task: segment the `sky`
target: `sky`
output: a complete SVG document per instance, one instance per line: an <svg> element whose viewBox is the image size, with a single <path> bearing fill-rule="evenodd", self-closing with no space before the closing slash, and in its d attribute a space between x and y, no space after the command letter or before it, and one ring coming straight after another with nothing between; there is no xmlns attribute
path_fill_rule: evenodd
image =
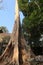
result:
<svg viewBox="0 0 43 65"><path fill-rule="evenodd" d="M15 20L15 0L0 0L0 26L5 26L11 34L11 32L12 32ZM20 20L22 24L22 19L25 17L23 15L20 11ZM2 1L2 2L1 3L1 1Z"/></svg>

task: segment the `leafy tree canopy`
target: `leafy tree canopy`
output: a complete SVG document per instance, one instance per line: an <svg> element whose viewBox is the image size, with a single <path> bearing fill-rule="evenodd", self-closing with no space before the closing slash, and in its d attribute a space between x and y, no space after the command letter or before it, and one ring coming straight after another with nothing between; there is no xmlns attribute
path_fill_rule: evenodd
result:
<svg viewBox="0 0 43 65"><path fill-rule="evenodd" d="M18 4L19 3L19 7L21 12L22 11L23 15L25 16L23 20L23 24L22 24L23 31L25 33L26 32L25 36L27 36L28 33L28 40L30 41L30 43L34 42L34 44L37 46L37 44L40 46L39 42L40 43L40 39L42 34L43 35L43 0L30 0L30 3L29 0L19 0ZM37 43L37 44L36 43Z"/></svg>

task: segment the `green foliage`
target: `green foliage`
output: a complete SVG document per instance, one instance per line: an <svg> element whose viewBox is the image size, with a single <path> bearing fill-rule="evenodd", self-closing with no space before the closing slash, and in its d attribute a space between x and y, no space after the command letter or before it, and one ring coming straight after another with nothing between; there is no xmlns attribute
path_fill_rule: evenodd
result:
<svg viewBox="0 0 43 65"><path fill-rule="evenodd" d="M22 10L22 12L25 17L23 20L22 29L23 27L23 32L27 34L24 35L27 36L28 33L28 39L28 40L31 44L33 41L35 46L40 46L39 42L40 43L41 34L42 36L43 34L43 0L31 0L30 2L27 0L19 0L19 7L21 12ZM26 37L26 38L27 38L27 37Z"/></svg>
<svg viewBox="0 0 43 65"><path fill-rule="evenodd" d="M0 29L1 31L2 29L3 33L8 33L8 31L6 27L5 26L1 26Z"/></svg>
<svg viewBox="0 0 43 65"><path fill-rule="evenodd" d="M21 10L26 17L28 10L28 0L19 0L19 4L20 12Z"/></svg>
<svg viewBox="0 0 43 65"><path fill-rule="evenodd" d="M20 11L23 11L21 12L25 15L23 16L28 16L35 10L37 10L39 13L40 6L39 8L39 3L35 2L34 1L30 2L27 0L23 1L25 0L19 0L19 5ZM26 1L26 2L25 3L25 1Z"/></svg>
<svg viewBox="0 0 43 65"><path fill-rule="evenodd" d="M30 0L32 1L36 1L40 3L43 3L43 0Z"/></svg>

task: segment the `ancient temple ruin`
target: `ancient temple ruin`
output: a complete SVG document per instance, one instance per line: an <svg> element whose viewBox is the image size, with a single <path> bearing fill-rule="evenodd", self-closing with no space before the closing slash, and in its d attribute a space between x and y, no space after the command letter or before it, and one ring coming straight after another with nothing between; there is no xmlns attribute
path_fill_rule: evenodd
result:
<svg viewBox="0 0 43 65"><path fill-rule="evenodd" d="M8 44L6 48L0 57L0 65L34 65L34 59L35 59L35 65L36 65L36 63L39 63L39 61L41 64L38 65L43 65L43 64L42 60L41 62L40 61L40 60L37 62L36 61L37 58L40 57L40 58L43 57L43 56L39 56L35 56L30 47L30 46L27 45L24 37L22 33L20 22L20 17L19 12L18 1L16 0L16 5L15 9L16 7L15 16L15 22L12 33L10 37L9 43Z"/></svg>

